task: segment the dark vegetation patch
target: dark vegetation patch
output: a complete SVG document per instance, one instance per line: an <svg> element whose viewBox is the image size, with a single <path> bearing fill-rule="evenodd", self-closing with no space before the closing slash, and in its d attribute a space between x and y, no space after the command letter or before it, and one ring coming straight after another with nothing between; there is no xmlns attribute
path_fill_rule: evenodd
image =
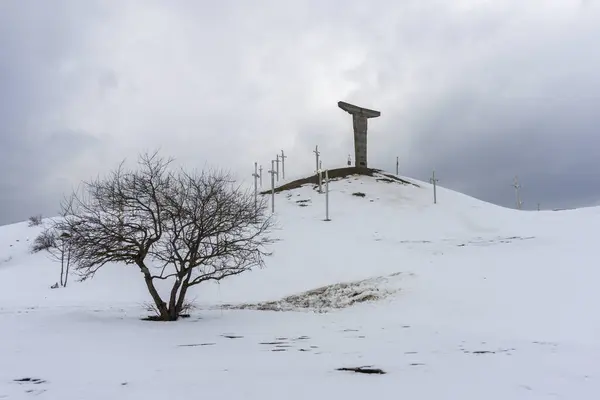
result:
<svg viewBox="0 0 600 400"><path fill-rule="evenodd" d="M367 366L367 367L342 368L340 368L336 369L339 371L346 371L358 373L369 374L386 374L386 372L380 369Z"/></svg>
<svg viewBox="0 0 600 400"><path fill-rule="evenodd" d="M151 315L140 319L144 321L155 321L153 322L161 321L165 321L158 315ZM189 314L183 314L178 317L184 319L186 318L190 318L192 316Z"/></svg>
<svg viewBox="0 0 600 400"><path fill-rule="evenodd" d="M56 243L56 238L51 234L43 232L35 238L31 247L31 253L35 253L51 249Z"/></svg>
<svg viewBox="0 0 600 400"><path fill-rule="evenodd" d="M416 187L420 187L419 185L409 181L403 179L391 174L380 172L380 174L394 181L404 184L411 185Z"/></svg>
<svg viewBox="0 0 600 400"><path fill-rule="evenodd" d="M42 225L42 222L43 218L41 214L37 215L36 215L29 217L28 221L28 225L29 227L38 226Z"/></svg>
<svg viewBox="0 0 600 400"><path fill-rule="evenodd" d="M419 187L419 185L413 183L400 178L394 175L383 173L382 170L369 168L353 167L343 167L345 168L340 168L328 170L328 175L331 180L340 179L349 177L353 175L362 175L375 177L376 174L386 177L378 179L388 179L385 181L394 181L398 183ZM318 174L315 174L308 177L287 183L274 189L275 193L296 189L308 184L318 185ZM271 193L271 190L266 190L261 192L261 194L267 194Z"/></svg>

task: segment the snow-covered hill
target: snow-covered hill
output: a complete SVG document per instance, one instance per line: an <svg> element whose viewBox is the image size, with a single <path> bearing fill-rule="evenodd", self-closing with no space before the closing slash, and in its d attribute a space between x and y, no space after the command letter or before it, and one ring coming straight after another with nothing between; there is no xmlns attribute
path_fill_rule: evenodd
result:
<svg viewBox="0 0 600 400"><path fill-rule="evenodd" d="M0 228L0 399L28 398L35 394L47 399L157 399L170 397L226 399L385 398L438 399L597 399L600 395L600 318L594 310L600 299L596 289L600 270L595 262L596 228L600 222L600 208L553 212L525 212L502 208L438 187L438 204L434 204L431 184L404 178L408 185L378 174L372 176L351 176L330 182L330 221L325 221L325 197L311 185L276 193L277 236L282 240L274 245L266 267L221 282L198 287L191 296L198 307L191 318L175 323L154 323L139 320L145 313L142 304L150 299L137 269L120 265L108 266L93 279L79 284L73 278L67 289L49 289L58 279L59 269L43 253L29 254L29 246L40 230L23 223ZM335 369L369 365L385 370L385 375L356 374ZM44 382L14 381L31 377Z"/></svg>

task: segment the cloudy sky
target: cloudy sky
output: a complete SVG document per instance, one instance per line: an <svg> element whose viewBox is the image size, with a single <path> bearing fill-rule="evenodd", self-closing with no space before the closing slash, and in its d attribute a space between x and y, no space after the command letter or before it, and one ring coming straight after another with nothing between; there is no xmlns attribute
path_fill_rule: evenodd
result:
<svg viewBox="0 0 600 400"><path fill-rule="evenodd" d="M43 1L0 0L0 224L15 222L37 213L55 214L62 195L80 181L112 168L125 157L134 159L139 152L159 148L186 167L223 166L248 180L255 160L266 166L281 148L288 154L286 171L298 175L312 171L314 145L319 145L325 167L343 166L353 147L350 116L336 107L339 99L383 112L380 118L369 120L369 165L394 171L396 156L400 157L401 174L426 180L434 167L442 185L503 206L514 207L513 176L519 174L525 208L555 208L600 204L600 3L596 0L402 0L338 0L106 1Z"/></svg>

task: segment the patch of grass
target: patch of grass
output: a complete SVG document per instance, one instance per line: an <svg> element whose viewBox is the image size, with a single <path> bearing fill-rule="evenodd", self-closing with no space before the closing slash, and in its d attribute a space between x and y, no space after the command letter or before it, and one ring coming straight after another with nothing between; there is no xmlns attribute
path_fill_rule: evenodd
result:
<svg viewBox="0 0 600 400"><path fill-rule="evenodd" d="M29 217L28 221L28 225L29 227L38 226L42 225L42 222L43 218L41 214L37 215L36 215Z"/></svg>

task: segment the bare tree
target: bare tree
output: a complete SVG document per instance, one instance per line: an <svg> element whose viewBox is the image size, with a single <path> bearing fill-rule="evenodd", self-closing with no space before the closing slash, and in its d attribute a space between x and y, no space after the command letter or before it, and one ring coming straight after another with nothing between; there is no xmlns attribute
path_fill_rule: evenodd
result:
<svg viewBox="0 0 600 400"><path fill-rule="evenodd" d="M59 231L54 227L49 227L36 237L33 243L32 252L38 252L43 250L47 251L51 258L56 261L60 262L61 266L60 279L60 286L67 287L70 266L71 262L71 253L70 236L68 233Z"/></svg>
<svg viewBox="0 0 600 400"><path fill-rule="evenodd" d="M227 277L240 274L253 268L264 266L264 257L270 254L265 248L275 240L268 236L273 223L264 198L255 206L254 193L236 185L227 173L215 171L189 173L182 170L174 172L169 169L171 159L166 160L154 153L141 155L138 162L140 169L126 171L123 163L106 178L83 183L83 193L75 192L62 203L63 218L56 222L54 228L69 235L70 257L74 267L84 279L92 276L107 263L121 263L137 266L141 272L161 320L177 320L185 307L185 297L190 287L206 281L219 281ZM161 295L155 284L156 279L168 281L172 284L168 295Z"/></svg>
<svg viewBox="0 0 600 400"><path fill-rule="evenodd" d="M61 269L61 284L65 287L67 286L68 280L71 261L71 253L70 234L64 232L57 236L57 248L60 255Z"/></svg>
<svg viewBox="0 0 600 400"><path fill-rule="evenodd" d="M41 251L48 250L56 245L55 237L53 233L50 229L46 229L35 238L32 245L31 250L32 253L36 253Z"/></svg>
<svg viewBox="0 0 600 400"><path fill-rule="evenodd" d="M41 225L43 220L43 216L38 214L39 215L34 215L29 217L28 222L28 226L31 227L35 226L39 226Z"/></svg>

